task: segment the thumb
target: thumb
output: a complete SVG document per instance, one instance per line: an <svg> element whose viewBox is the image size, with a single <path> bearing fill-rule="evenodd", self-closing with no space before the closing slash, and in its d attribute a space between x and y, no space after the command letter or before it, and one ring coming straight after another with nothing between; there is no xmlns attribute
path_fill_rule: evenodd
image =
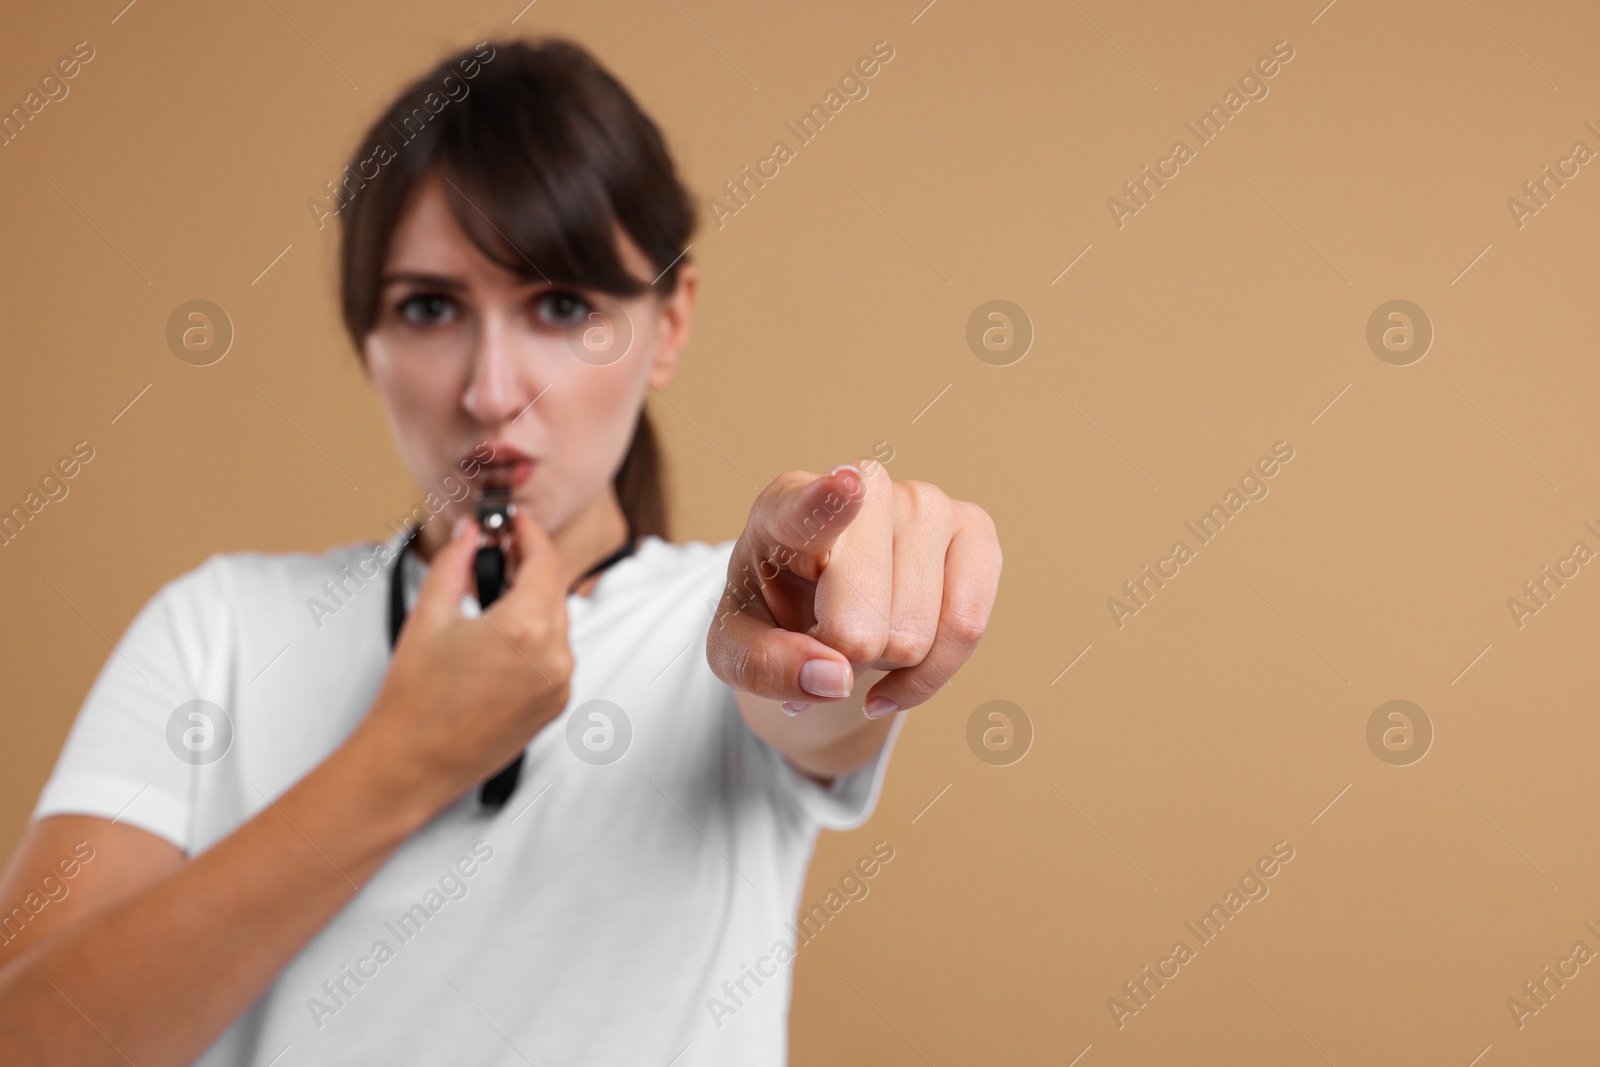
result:
<svg viewBox="0 0 1600 1067"><path fill-rule="evenodd" d="M450 540L435 554L411 614L414 624L431 631L461 617L460 600L471 588L471 572L478 541L478 527L474 520L465 516L458 519Z"/></svg>
<svg viewBox="0 0 1600 1067"><path fill-rule="evenodd" d="M575 575L566 575L567 563L547 532L525 508L518 508L512 519L512 529L518 556L511 586L490 609L502 613L523 614L549 611L554 604L564 609L566 588Z"/></svg>

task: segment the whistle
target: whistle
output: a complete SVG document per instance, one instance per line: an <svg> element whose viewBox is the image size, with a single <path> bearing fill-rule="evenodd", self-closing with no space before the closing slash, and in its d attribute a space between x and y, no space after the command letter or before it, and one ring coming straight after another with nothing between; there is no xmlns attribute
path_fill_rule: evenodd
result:
<svg viewBox="0 0 1600 1067"><path fill-rule="evenodd" d="M508 581L514 541L512 527L515 505L512 499L512 472L508 470L484 470L484 479L477 488L476 503L481 540L474 559L474 574L480 607L485 610L498 599ZM481 804L492 812L502 808L515 788L520 775L523 756L520 752L514 760L481 786L480 795Z"/></svg>
<svg viewBox="0 0 1600 1067"><path fill-rule="evenodd" d="M479 606L486 610L501 594L509 577L509 561L513 543L512 518L515 513L515 505L511 497L511 473L485 470L483 483L478 486L476 497L477 517L481 532L479 547L473 560Z"/></svg>

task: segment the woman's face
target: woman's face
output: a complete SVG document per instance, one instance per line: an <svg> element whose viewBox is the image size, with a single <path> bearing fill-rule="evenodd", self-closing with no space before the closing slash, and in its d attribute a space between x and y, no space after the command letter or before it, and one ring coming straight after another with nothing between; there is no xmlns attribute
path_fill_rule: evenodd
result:
<svg viewBox="0 0 1600 1067"><path fill-rule="evenodd" d="M484 258L457 224L448 206L442 181L431 174L419 187L393 236L384 275L380 316L365 345L365 359L404 463L419 486L443 499L486 457L514 480L514 500L553 535L586 508L608 507L611 480L625 455L648 387L664 388L671 380L689 331L697 282L693 265L681 264L676 292L663 298L653 288L628 299L542 281L530 283ZM619 228L619 251L629 271L647 285L658 272ZM446 531L458 515L473 514L471 494L447 505L443 527Z"/></svg>

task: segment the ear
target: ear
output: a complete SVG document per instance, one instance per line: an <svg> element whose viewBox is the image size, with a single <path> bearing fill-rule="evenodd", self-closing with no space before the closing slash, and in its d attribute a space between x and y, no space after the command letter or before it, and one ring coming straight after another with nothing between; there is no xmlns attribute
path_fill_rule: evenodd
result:
<svg viewBox="0 0 1600 1067"><path fill-rule="evenodd" d="M676 290L661 303L659 325L660 329L659 340L650 373L649 384L658 389L665 389L675 376L680 354L690 334L697 295L698 277L696 266L692 263L684 263L678 268Z"/></svg>

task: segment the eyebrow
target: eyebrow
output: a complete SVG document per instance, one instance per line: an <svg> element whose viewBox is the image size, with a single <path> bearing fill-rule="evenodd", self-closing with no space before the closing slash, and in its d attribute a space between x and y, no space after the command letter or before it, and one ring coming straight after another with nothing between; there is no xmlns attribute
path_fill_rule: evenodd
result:
<svg viewBox="0 0 1600 1067"><path fill-rule="evenodd" d="M402 271L384 274L379 281L384 288L395 284L409 283L450 290L464 290L468 287L465 282L458 278L450 276L411 271Z"/></svg>

